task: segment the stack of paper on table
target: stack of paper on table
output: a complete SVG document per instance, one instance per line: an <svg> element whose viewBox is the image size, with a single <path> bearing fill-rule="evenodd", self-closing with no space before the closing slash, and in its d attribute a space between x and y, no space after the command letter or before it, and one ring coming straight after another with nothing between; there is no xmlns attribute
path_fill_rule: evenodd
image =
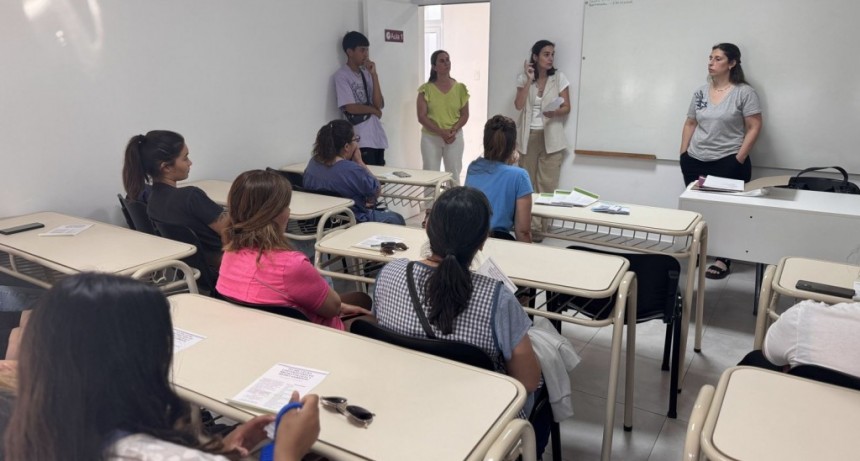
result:
<svg viewBox="0 0 860 461"><path fill-rule="evenodd" d="M743 180L733 179L715 176L713 175L709 175L705 177L700 176L693 189L702 191L723 192L730 192L735 193L744 191L744 184Z"/></svg>
<svg viewBox="0 0 860 461"><path fill-rule="evenodd" d="M543 193L539 195L535 202L537 204L556 206L562 206L571 207L575 206L584 207L589 206L597 201L600 197L596 194L577 187L572 190L566 190L556 189L553 194L547 193Z"/></svg>
<svg viewBox="0 0 860 461"><path fill-rule="evenodd" d="M379 250L383 242L393 242L398 243L403 242L403 238L389 236L379 235L374 235L360 242L353 245L354 247L373 250Z"/></svg>
<svg viewBox="0 0 860 461"><path fill-rule="evenodd" d="M592 212L597 212L610 214L629 215L631 210L627 207L624 207L620 205L601 202L591 208Z"/></svg>

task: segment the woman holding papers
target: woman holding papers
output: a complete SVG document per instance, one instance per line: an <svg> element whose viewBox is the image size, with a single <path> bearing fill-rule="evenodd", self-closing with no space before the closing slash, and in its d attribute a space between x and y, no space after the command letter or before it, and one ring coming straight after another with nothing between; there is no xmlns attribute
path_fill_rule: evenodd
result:
<svg viewBox="0 0 860 461"><path fill-rule="evenodd" d="M484 149L483 158L478 158L468 166L466 185L477 189L484 193L491 204L492 214L490 225L492 237L510 239L511 228L515 233L517 241L532 243L532 233L530 228L533 190L527 171L515 165L519 156L515 148L517 132L513 119L497 114L485 123L483 142Z"/></svg>
<svg viewBox="0 0 860 461"><path fill-rule="evenodd" d="M762 127L761 107L756 91L747 84L741 65L741 52L735 44L721 43L714 46L709 57L708 83L697 89L692 98L682 132L680 163L685 187L703 175L711 175L742 180L747 183L751 178L750 152L757 139ZM730 273L730 260L718 257L716 262L707 269L706 277L714 279L722 279Z"/></svg>
<svg viewBox="0 0 860 461"><path fill-rule="evenodd" d="M360 137L356 136L352 125L344 120L335 120L326 124L318 131L313 150L313 156L309 162L304 173L303 186L310 191L326 191L354 201L353 211L358 222L378 222L404 225L406 220L397 212L374 209L381 190L380 183L362 160L362 154L359 148Z"/></svg>
<svg viewBox="0 0 860 461"><path fill-rule="evenodd" d="M273 416L259 416L239 426L224 438L205 439L200 437L200 428L193 422L191 406L177 395L170 381L174 341L169 302L157 288L126 278L105 274L85 273L64 278L52 287L34 310L22 340L17 402L5 434L5 459L11 461L42 460L126 460L149 461L169 459L225 460L242 458L267 436L263 428L273 420ZM281 418L276 439L276 460L298 460L309 450L319 434L318 397L308 394L300 411L289 411Z"/></svg>
<svg viewBox="0 0 860 461"><path fill-rule="evenodd" d="M229 221L224 233L225 249L217 286L218 292L225 297L252 304L291 306L299 310L313 322L342 330L346 329L342 316L369 315L372 302L366 294L357 292L340 295L332 289L303 253L292 248L285 234L290 212L289 206L292 192L289 182L278 173L260 170L252 170L240 174L231 186L228 197Z"/></svg>
<svg viewBox="0 0 860 461"><path fill-rule="evenodd" d="M184 226L194 231L200 241L204 257L209 265L217 271L220 264L221 252L221 243L220 234L226 223L226 216L222 207L210 199L201 189L191 186L178 188L176 183L188 178L192 164L189 155L189 150L182 135L171 131L157 130L131 137L126 149L123 170L123 182L128 197L133 198L141 197L148 183L153 184L148 198L147 213L151 219L164 223Z"/></svg>
<svg viewBox="0 0 860 461"><path fill-rule="evenodd" d="M529 173L534 191L541 193L554 191L558 186L563 150L567 148L567 142L564 131L564 121L571 108L569 93L569 82L565 75L554 67L554 44L547 40L540 40L533 45L529 59L524 64L524 70L517 80L517 88L514 106L520 112L518 121L520 158L518 163Z"/></svg>

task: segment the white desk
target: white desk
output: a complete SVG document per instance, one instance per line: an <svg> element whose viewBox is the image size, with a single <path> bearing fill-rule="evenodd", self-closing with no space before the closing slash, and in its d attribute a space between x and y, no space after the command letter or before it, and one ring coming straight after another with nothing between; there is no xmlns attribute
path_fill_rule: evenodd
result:
<svg viewBox="0 0 860 461"><path fill-rule="evenodd" d="M630 209L630 215L617 215L593 212L590 207L564 207L533 204L532 215L543 219L544 231L540 232L542 236L630 251L666 255L688 261L681 322L680 363L685 363L685 357L694 287L699 287L696 296L696 318L694 350L700 353L702 346L705 265L701 264L696 272L696 257L704 261L708 247L708 226L699 213L629 204L623 204ZM539 196L534 193L533 200Z"/></svg>
<svg viewBox="0 0 860 461"><path fill-rule="evenodd" d="M777 304L780 296L784 295L799 299L808 299L833 304L848 302L852 300L829 295L797 289L796 285L799 280L811 281L839 287L853 288L853 284L860 274L860 266L843 264L805 258L791 257L784 257L777 266L768 266L764 276L757 315L754 343L754 349L762 349L766 330L774 320L778 319Z"/></svg>
<svg viewBox="0 0 860 461"><path fill-rule="evenodd" d="M286 233L289 238L295 240L314 240L336 228L343 226L348 227L355 224L355 218L350 208L354 203L351 199L294 191L291 196L290 211L290 219L287 226ZM180 187L189 186L195 186L203 190L209 198L226 208L231 182L220 180L204 180L179 184ZM331 219L334 225L327 227L318 225L318 223L327 223Z"/></svg>
<svg viewBox="0 0 860 461"><path fill-rule="evenodd" d="M195 253L196 249L193 245L182 243L104 223L53 212L42 212L15 217L0 219L0 229L33 222L41 222L46 227L10 235L0 235L0 271L25 281L47 288L59 277L85 271L94 271L130 275L142 266L152 263L181 259ZM40 233L68 224L93 224L78 235L66 237L39 237Z"/></svg>
<svg viewBox="0 0 860 461"><path fill-rule="evenodd" d="M482 254L492 257L504 272L518 286L589 298L602 298L618 294L612 315L601 321L527 308L527 313L567 322L596 327L613 325L613 331L605 421L603 439L602 460L610 459L614 419L615 396L617 388L625 310L628 314L625 404L624 426L632 427L633 386L635 351L636 282L634 273L628 272L629 262L622 257L488 238ZM327 266L340 258L357 259L358 263L350 267L361 270L364 261L387 262L394 258L422 259L427 241L426 232L422 229L379 223L362 223L345 230L331 233L316 243L316 265L320 272L331 277L373 284L374 279L358 274L328 270ZM410 249L387 256L376 250L357 248L352 245L377 235L401 238Z"/></svg>
<svg viewBox="0 0 860 461"><path fill-rule="evenodd" d="M857 459L860 448L860 440L857 436L857 416L860 412L860 392L772 371L747 367L734 367L725 371L720 380L702 428L701 448L708 460L816 460L820 461Z"/></svg>
<svg viewBox="0 0 860 461"><path fill-rule="evenodd" d="M369 169L382 185L381 197L386 204L402 206L423 205L430 206L441 193L442 189L451 179L451 174L447 172L398 168L372 165L368 165ZM299 174L303 174L308 162L286 165L280 170ZM407 173L410 177L399 177L393 174L395 171ZM431 187L432 193L425 196L425 190Z"/></svg>
<svg viewBox="0 0 860 461"><path fill-rule="evenodd" d="M293 364L330 372L313 393L340 396L375 413L374 422L366 429L351 424L343 415L320 408L321 434L313 450L335 459L411 460L479 460L525 403L526 391L518 381L506 376L324 327L234 305L202 296L185 294L170 297L174 326L206 336L204 340L174 355L173 381L180 395L189 400L240 421L248 420L257 413L225 402L277 363Z"/></svg>
<svg viewBox="0 0 860 461"><path fill-rule="evenodd" d="M711 254L728 258L767 264L776 264L786 255L833 261L846 261L846 256L860 249L860 195L843 194L775 188L771 188L766 196L750 197L695 191L688 189L679 197L679 208L701 213L710 227L708 249Z"/></svg>

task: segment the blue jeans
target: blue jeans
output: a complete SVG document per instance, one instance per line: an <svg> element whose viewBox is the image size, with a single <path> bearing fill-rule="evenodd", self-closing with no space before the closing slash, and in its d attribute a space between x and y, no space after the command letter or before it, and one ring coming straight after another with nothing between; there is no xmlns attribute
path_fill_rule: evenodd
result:
<svg viewBox="0 0 860 461"><path fill-rule="evenodd" d="M405 219L399 214L395 212L391 211L372 210L368 215L369 221L382 223L386 223L400 225L405 225Z"/></svg>
<svg viewBox="0 0 860 461"><path fill-rule="evenodd" d="M7 312L16 312L30 309L45 291L45 289L24 287L0 285L0 311Z"/></svg>

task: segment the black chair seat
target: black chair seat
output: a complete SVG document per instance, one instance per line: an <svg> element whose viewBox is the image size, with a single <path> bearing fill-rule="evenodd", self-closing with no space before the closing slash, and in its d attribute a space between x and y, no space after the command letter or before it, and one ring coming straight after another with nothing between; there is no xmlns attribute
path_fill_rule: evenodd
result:
<svg viewBox="0 0 860 461"><path fill-rule="evenodd" d="M128 200L118 194L118 198L130 228L135 230L153 235L159 235L153 223L148 214L145 202L134 200Z"/></svg>
<svg viewBox="0 0 860 461"><path fill-rule="evenodd" d="M250 303L238 300L237 299L221 295L223 299L233 304L258 310L295 319L310 322L310 319L301 311L296 306L282 305L274 305Z"/></svg>
<svg viewBox="0 0 860 461"><path fill-rule="evenodd" d="M821 366L813 365L798 365L787 372L792 375L856 390L860 390L860 378L845 373Z"/></svg>

